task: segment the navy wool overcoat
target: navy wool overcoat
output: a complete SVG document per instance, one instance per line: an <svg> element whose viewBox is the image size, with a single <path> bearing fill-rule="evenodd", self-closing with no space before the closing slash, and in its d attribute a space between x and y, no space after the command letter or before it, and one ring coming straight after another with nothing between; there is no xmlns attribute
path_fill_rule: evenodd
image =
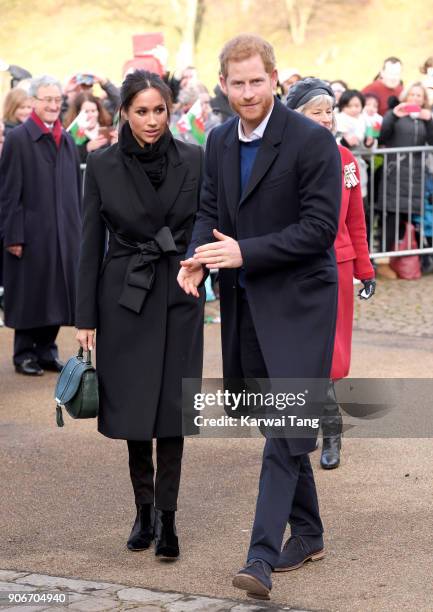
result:
<svg viewBox="0 0 433 612"><path fill-rule="evenodd" d="M19 259L6 251L4 257L5 324L13 329L25 329L56 325L74 325L77 275L81 229L81 188L80 171L75 144L67 133L63 132L58 150L52 135L43 133L33 120L29 119L22 125L16 128L7 136L0 161L0 234L3 238L5 248L12 245L23 245L23 256Z"/></svg>
<svg viewBox="0 0 433 612"><path fill-rule="evenodd" d="M340 155L332 133L296 112L289 110L276 100L262 140L248 183L242 195L240 189L240 149L237 117L214 129L208 137L205 164L205 174L200 206L188 255L192 255L195 247L213 241L212 228L238 240L243 259L246 292L256 332L269 378L329 378L332 359L337 307L337 269L333 246L337 233L341 194L341 168ZM239 338L238 269L220 269L223 370L225 379L242 379ZM309 452L315 448L315 440L299 438L289 441L294 455Z"/></svg>

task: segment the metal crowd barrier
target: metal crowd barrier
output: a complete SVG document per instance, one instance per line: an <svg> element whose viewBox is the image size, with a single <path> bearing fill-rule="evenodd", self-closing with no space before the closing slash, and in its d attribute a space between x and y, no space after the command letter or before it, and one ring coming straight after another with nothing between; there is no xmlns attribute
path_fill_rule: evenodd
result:
<svg viewBox="0 0 433 612"><path fill-rule="evenodd" d="M426 190L426 179L430 174L427 169L427 159L429 154L433 155L433 146L416 146L418 147L378 148L353 152L357 157L361 157L368 162L368 195L364 201L366 209L366 218L369 231L369 248L371 258L396 257L416 254L420 255L433 253L433 233L430 227L426 233L426 204L425 200ZM417 230L417 244L412 245L410 235L407 249L399 251L390 250L387 246L387 217L391 214L395 214L395 226L392 243L399 243L399 225L407 220L415 225ZM420 182L420 194L414 198L414 181ZM392 186L395 195L391 198L388 192ZM401 210L403 206L403 202L407 203L407 212ZM413 215L418 215L418 222L414 224Z"/></svg>
<svg viewBox="0 0 433 612"><path fill-rule="evenodd" d="M368 195L364 200L369 242L370 255L372 259L420 254L433 254L433 228L426 233L425 212L425 199L426 179L429 174L426 167L428 154L432 154L432 171L433 169L433 146L419 146L413 147L364 149L361 151L353 151L356 157L364 159L368 164ZM413 245L409 242L408 249L399 251L387 249L387 217L390 213L388 191L393 181L395 182L394 211L396 218L393 243L399 243L399 226L401 221L407 218L410 222L414 213L420 217L417 226L417 245ZM418 198L413 197L414 174L418 169L421 186L421 191ZM407 213L401 211L402 199L402 186L407 193ZM84 184L86 165L81 163L81 171ZM433 225L433 212L431 222Z"/></svg>

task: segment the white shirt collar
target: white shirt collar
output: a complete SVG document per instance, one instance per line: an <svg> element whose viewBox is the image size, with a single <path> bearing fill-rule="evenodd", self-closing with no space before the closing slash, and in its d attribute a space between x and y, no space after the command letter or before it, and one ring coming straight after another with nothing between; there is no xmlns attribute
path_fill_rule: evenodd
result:
<svg viewBox="0 0 433 612"><path fill-rule="evenodd" d="M245 142L251 142L258 139L262 138L265 130L267 126L270 116L274 107L273 103L272 107L267 115L263 120L253 131L250 136L246 136L243 129L242 124L240 118L238 124L238 136L240 141Z"/></svg>

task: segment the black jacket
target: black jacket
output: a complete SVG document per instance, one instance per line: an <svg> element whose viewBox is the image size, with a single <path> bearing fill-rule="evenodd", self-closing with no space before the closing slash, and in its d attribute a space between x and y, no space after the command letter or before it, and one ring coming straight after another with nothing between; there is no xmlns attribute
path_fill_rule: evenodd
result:
<svg viewBox="0 0 433 612"><path fill-rule="evenodd" d="M129 168L135 159L122 155L117 144L89 155L85 180L84 223L80 262L76 325L80 328L97 329L96 353L100 392L99 430L108 437L139 440L182 435L182 378L200 378L202 370L204 289L199 300L184 293L178 285L176 278L191 234L199 199L203 153L200 147L173 140L168 151L168 167L165 181L156 192L143 170L138 183L131 179ZM168 252L160 254L154 241L170 234L177 240L178 253ZM150 267L146 262L149 255L148 242L157 254ZM109 248L106 253L107 231ZM149 282L153 270L153 285Z"/></svg>
<svg viewBox="0 0 433 612"><path fill-rule="evenodd" d="M382 210L385 197L387 211L399 211L405 213L409 212L410 207L413 213L420 213L421 207L422 183L422 153L401 153L400 158L400 179L397 181L398 169L398 159L396 154L389 154L387 160L379 189L379 198L378 209ZM428 121L413 119L409 116L398 118L391 109L385 115L382 126L379 143L389 148L398 147L409 147L429 145L433 145L433 120ZM386 182L385 188L382 181ZM398 184L399 199L397 191Z"/></svg>
<svg viewBox="0 0 433 612"><path fill-rule="evenodd" d="M215 96L210 100L210 105L214 113L221 118L221 123L225 122L232 117L235 113L231 108L229 104L227 96L224 94L219 85L215 85L214 92Z"/></svg>

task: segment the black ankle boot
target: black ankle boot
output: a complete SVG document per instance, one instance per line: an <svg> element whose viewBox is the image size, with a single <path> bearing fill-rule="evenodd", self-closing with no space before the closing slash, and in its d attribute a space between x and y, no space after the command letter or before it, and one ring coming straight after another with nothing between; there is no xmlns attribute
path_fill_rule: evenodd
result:
<svg viewBox="0 0 433 612"><path fill-rule="evenodd" d="M154 528L155 512L153 504L136 504L137 510L137 515L130 535L127 544L128 549L132 551L141 551L149 548L154 536Z"/></svg>
<svg viewBox="0 0 433 612"><path fill-rule="evenodd" d="M179 548L175 522L175 511L163 511L156 509L155 514L155 555L161 559L170 560L175 560L179 555Z"/></svg>
<svg viewBox="0 0 433 612"><path fill-rule="evenodd" d="M322 450L320 462L322 469L333 469L338 467L340 463L341 437L341 433L336 435L323 437Z"/></svg>
<svg viewBox="0 0 433 612"><path fill-rule="evenodd" d="M324 411L321 422L323 437L322 449L320 462L322 469L333 469L338 467L340 463L341 435L342 431L342 419L335 392L334 384L331 380L327 393L326 403L324 407Z"/></svg>

